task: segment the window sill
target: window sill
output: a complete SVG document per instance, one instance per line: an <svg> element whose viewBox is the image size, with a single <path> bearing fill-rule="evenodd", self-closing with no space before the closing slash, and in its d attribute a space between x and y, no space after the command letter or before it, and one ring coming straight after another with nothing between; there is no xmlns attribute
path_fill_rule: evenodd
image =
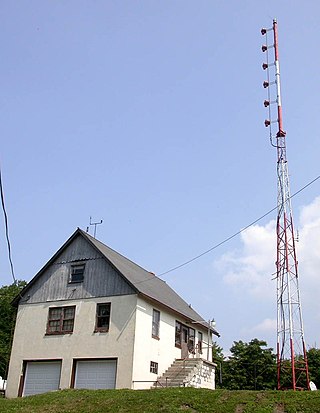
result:
<svg viewBox="0 0 320 413"><path fill-rule="evenodd" d="M67 331L65 332L46 332L45 335L48 336L62 335L73 334L73 331Z"/></svg>
<svg viewBox="0 0 320 413"><path fill-rule="evenodd" d="M157 340L160 340L160 337L158 336L152 335L152 339L153 338Z"/></svg>
<svg viewBox="0 0 320 413"><path fill-rule="evenodd" d="M108 333L109 331L109 329L96 329L95 328L94 333Z"/></svg>

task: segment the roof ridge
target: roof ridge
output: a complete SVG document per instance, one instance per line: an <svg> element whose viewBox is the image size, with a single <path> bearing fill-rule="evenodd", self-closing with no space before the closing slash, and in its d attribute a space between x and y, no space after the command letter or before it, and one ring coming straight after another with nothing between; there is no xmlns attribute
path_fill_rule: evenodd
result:
<svg viewBox="0 0 320 413"><path fill-rule="evenodd" d="M81 236L97 250L132 287L137 293L160 304L190 320L203 320L199 323L204 327L207 327L206 323L202 316L195 311L175 290L162 279L111 248L102 242L93 237L78 227L74 233L67 240L38 272L21 292L22 296L34 284L43 273L54 261L61 253L64 249L68 247L75 239L79 235ZM13 300L14 305L19 305L21 294ZM212 330L215 334L220 335L213 328Z"/></svg>
<svg viewBox="0 0 320 413"><path fill-rule="evenodd" d="M155 277L161 281L163 281L165 284L165 281L157 276L154 272L149 271L143 267L125 256L109 246L104 243L98 239L94 237L88 233L84 231L80 228L78 228L80 232L91 240L92 242L96 242L97 243L102 244L102 246L110 250L114 253L127 261L131 263L135 266L138 267L147 273L154 276Z"/></svg>

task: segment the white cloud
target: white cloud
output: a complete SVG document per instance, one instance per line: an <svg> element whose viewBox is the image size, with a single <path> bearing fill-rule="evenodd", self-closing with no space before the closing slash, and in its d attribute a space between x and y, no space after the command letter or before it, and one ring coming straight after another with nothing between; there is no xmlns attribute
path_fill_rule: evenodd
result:
<svg viewBox="0 0 320 413"><path fill-rule="evenodd" d="M309 287L312 287L314 282L318 287L320 279L319 275L320 261L320 197L317 197L311 204L303 208L300 215L300 223L299 236L300 240L297 246L297 250L299 265L300 282L306 282Z"/></svg>
<svg viewBox="0 0 320 413"><path fill-rule="evenodd" d="M267 334L273 333L275 334L277 330L277 320L275 319L266 318L260 323L254 326L248 330L248 332L253 333L260 333L264 335L269 335Z"/></svg>
<svg viewBox="0 0 320 413"><path fill-rule="evenodd" d="M254 295L261 296L269 296L275 291L271 280L275 271L276 242L275 229L275 222L271 221L267 225L263 226L256 225L251 227L241 234L242 248L239 250L230 252L222 256L215 264L216 268L223 274L223 278L225 283L236 288L244 289Z"/></svg>
<svg viewBox="0 0 320 413"><path fill-rule="evenodd" d="M242 296L242 302L245 306L247 301L251 303L250 321L246 319L241 333L261 333L267 335L271 334L271 328L276 332L275 320L269 319L267 314L262 311L270 311L271 303L275 304L276 294L276 281L270 281L275 276L276 244L275 221L271 221L265 225L254 225L241 234L241 247L225 254L215 262L216 271L220 273L226 286L230 287L237 297ZM320 319L320 196L311 203L303 207L296 221L299 225L295 227L299 229L299 241L296 245L298 262L300 288L307 343L315 342ZM253 328L247 327L251 322L256 324ZM265 320L259 323L259 317ZM263 303L264 309L260 309Z"/></svg>

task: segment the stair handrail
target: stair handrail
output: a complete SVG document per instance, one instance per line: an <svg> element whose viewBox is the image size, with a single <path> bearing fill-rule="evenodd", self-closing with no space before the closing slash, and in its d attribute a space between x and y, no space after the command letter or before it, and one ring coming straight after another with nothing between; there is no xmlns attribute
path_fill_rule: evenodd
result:
<svg viewBox="0 0 320 413"><path fill-rule="evenodd" d="M184 357L186 358L180 359L178 360L182 360L183 364L182 368L173 374L167 376L163 376L166 378L166 384L168 379L171 380L175 378L179 375L181 371L185 370L186 368L185 363L186 365L186 360L192 360L194 359L189 359L189 357ZM186 382L182 382L183 385ZM175 361L177 360L176 358Z"/></svg>

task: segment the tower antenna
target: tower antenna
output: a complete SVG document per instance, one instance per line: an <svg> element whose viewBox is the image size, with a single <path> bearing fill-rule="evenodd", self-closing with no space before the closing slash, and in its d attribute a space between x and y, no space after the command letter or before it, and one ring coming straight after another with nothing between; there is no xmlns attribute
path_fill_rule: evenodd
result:
<svg viewBox="0 0 320 413"><path fill-rule="evenodd" d="M267 61L261 66L267 73L267 80L263 82L263 86L268 92L268 99L264 101L264 106L268 109L269 119L264 120L265 126L269 128L270 134L270 141L277 151L277 256L276 265L277 297L277 390L291 389L295 390L310 389L308 369L300 295L298 275L298 263L296 254L294 229L290 193L288 166L286 151L286 133L283 128L282 105L281 98L278 38L278 26L275 18L271 29L261 29L261 34L266 37L266 44L262 46L262 51L266 53ZM269 49L273 49L274 62L269 63ZM271 31L271 45L268 44L268 35Z"/></svg>

